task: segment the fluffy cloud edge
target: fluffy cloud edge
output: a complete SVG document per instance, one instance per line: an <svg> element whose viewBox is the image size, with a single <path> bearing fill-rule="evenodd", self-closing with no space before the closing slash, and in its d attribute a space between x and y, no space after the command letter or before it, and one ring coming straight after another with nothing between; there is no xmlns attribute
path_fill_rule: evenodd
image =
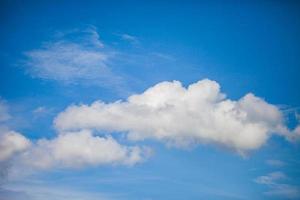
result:
<svg viewBox="0 0 300 200"><path fill-rule="evenodd" d="M251 93L247 94L238 100L232 100L228 98L220 90L220 85L216 82L208 79L204 79L192 84L185 88L179 81L163 82L157 84L149 88L142 93L129 96L126 101L118 101L110 103L105 103L101 101L97 101L89 105L72 105L58 115L53 122L57 130L62 131L88 129L95 129L100 131L125 132L130 140L136 140L152 139L165 142L178 147L187 146L200 143L211 143L231 148L241 153L261 147L273 133L278 134L291 139L298 136L298 127L293 131L289 131L285 125L283 115L278 107L267 102Z"/></svg>
<svg viewBox="0 0 300 200"><path fill-rule="evenodd" d="M92 130L66 131L50 139L40 138L41 139L32 140L21 133L10 129L5 123L10 119L9 106L1 99L0 104L0 115L3 116L0 125L0 176L9 176L15 174L19 174L20 171L43 170L48 170L58 168L81 168L90 166L111 165L120 165L131 166L144 161L152 154L152 150L149 147L133 145L132 146L124 145L120 143L110 135L101 137L94 134Z"/></svg>
<svg viewBox="0 0 300 200"><path fill-rule="evenodd" d="M21 134L17 132L13 131L8 131L1 134L0 135L0 162L2 162L8 160L15 155L22 152L27 149L31 146L31 144L30 140L25 137Z"/></svg>
<svg viewBox="0 0 300 200"><path fill-rule="evenodd" d="M113 138L111 136L103 137L93 135L92 131L88 130L83 130L76 132L65 132L52 139L39 139L34 146L21 154L19 157L21 164L27 166L38 169L65 168L81 168L87 166L112 165L122 165L131 166L144 161L151 153L151 149L147 147L131 146L126 146L119 143Z"/></svg>
<svg viewBox="0 0 300 200"><path fill-rule="evenodd" d="M147 147L122 145L110 135L104 137L94 134L94 130L114 132L126 132L129 140L136 141L150 139L159 141L179 147L185 147L194 144L210 143L227 147L236 150L239 154L261 147L271 135L275 133L283 136L292 141L298 140L300 135L300 125L291 131L285 126L283 116L279 108L250 93L237 100L228 99L225 94L220 91L220 85L214 81L205 79L185 87L178 81L159 83L149 88L143 93L129 96L127 100L108 103L97 101L89 105L72 105L62 112L55 118L54 123L58 135L51 139L39 139L35 142L31 141L20 133L10 130L0 131L0 162L15 159L20 166L26 166L38 169L65 168L80 168L86 166L111 165L125 165L130 166L144 161L152 154L152 150Z"/></svg>

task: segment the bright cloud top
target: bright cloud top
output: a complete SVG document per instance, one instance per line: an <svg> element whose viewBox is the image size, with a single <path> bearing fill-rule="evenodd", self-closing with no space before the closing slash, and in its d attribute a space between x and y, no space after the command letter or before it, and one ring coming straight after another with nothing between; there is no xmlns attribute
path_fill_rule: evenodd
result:
<svg viewBox="0 0 300 200"><path fill-rule="evenodd" d="M73 105L69 107L63 112L59 114L55 120L55 126L59 131L89 129L96 129L101 131L122 132L128 132L128 139L135 140L153 139L165 142L172 145L183 147L191 144L204 143L213 143L231 148L241 153L248 150L256 149L263 145L272 133L286 134L289 132L284 124L283 115L277 107L250 93L236 101L232 100L226 98L225 94L221 93L219 83L206 79L190 85L186 89L179 81L167 82L162 82L146 90L144 93L130 96L125 102L121 101L110 103L105 103L98 100L90 105Z"/></svg>
<svg viewBox="0 0 300 200"><path fill-rule="evenodd" d="M121 144L110 135L114 132L125 132L129 140L136 141L150 139L161 141L173 146L182 147L199 144L215 144L227 147L241 153L261 147L273 133L281 134L289 139L299 138L299 126L293 131L289 131L284 124L283 115L277 107L250 93L238 100L229 100L220 90L219 83L205 79L184 88L179 81L167 82L162 82L148 89L141 94L136 94L128 97L127 101L119 101L108 103L97 101L89 105L72 105L62 112L55 118L54 123L58 135L51 139L39 139L32 142L21 134L7 128L6 131L0 131L0 163L12 160L19 165L31 167L35 169L68 168L78 168L86 166L111 165L133 165L146 159L151 153L150 148L138 146L128 146ZM94 134L94 130L106 132L107 136L99 136ZM1 115L9 115L6 108Z"/></svg>

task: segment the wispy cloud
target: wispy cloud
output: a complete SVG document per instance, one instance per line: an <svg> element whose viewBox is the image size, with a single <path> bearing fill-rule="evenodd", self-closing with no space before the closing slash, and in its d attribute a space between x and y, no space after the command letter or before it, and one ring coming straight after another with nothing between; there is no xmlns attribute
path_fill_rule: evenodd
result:
<svg viewBox="0 0 300 200"><path fill-rule="evenodd" d="M283 172L277 171L278 172L274 172L267 174L269 175L261 176L255 179L255 182L259 184L272 185L276 183L276 181L282 180L287 178L285 174Z"/></svg>
<svg viewBox="0 0 300 200"><path fill-rule="evenodd" d="M90 38L89 39L93 45L94 45L99 48L103 48L104 47L104 43L100 40L100 36L98 32L96 27L95 26L91 26L85 31L90 34Z"/></svg>
<svg viewBox="0 0 300 200"><path fill-rule="evenodd" d="M285 165L286 165L286 163L280 160L268 159L270 160L266 160L266 163L271 166L276 167L281 167Z"/></svg>
<svg viewBox="0 0 300 200"><path fill-rule="evenodd" d="M122 78L115 73L113 71L109 64L114 55L114 51L106 49L96 29L93 27L80 32L75 32L76 37L67 37L67 35L63 35L54 41L45 43L41 48L29 51L24 54L27 56L26 64L29 73L34 77L58 81L68 84L86 84L90 85L92 84L107 87L113 87L121 84Z"/></svg>
<svg viewBox="0 0 300 200"><path fill-rule="evenodd" d="M283 182L288 180L289 178L283 172L277 171L278 172L273 172L263 176L257 177L254 181L259 184L266 185L269 189L268 191L264 193L266 195L275 196L287 199L299 199L300 197L300 187L298 186L285 183Z"/></svg>
<svg viewBox="0 0 300 200"><path fill-rule="evenodd" d="M300 107L291 107L286 105L282 105L280 106L282 111L282 112L286 114L297 113L298 110L300 110Z"/></svg>
<svg viewBox="0 0 300 200"><path fill-rule="evenodd" d="M99 34L96 27L92 26L82 30L78 29L74 29L67 31L60 31L55 34L53 39L44 43L39 47L25 52L25 68L28 74L35 78L54 81L66 85L72 86L76 85L95 86L109 89L123 96L127 95L132 92L136 86L142 84L146 81L138 77L133 71L152 73L153 66L156 69L170 65L174 65L175 60L174 57L158 50L144 48L141 44L140 39L135 36L127 34L114 34L118 37L118 41L124 41L132 44L129 51L124 50L124 46L117 43L104 42Z"/></svg>
<svg viewBox="0 0 300 200"><path fill-rule="evenodd" d="M127 34L118 34L121 38L121 39L129 42L134 44L138 44L139 42L138 38L135 36Z"/></svg>
<svg viewBox="0 0 300 200"><path fill-rule="evenodd" d="M6 189L0 188L0 200L33 200L31 196L25 192L24 192L13 190Z"/></svg>
<svg viewBox="0 0 300 200"><path fill-rule="evenodd" d="M52 108L51 108L44 106L40 106L36 107L33 111L32 109L32 113L34 117L34 118L38 118L48 116L46 115L52 114L54 109Z"/></svg>
<svg viewBox="0 0 300 200"><path fill-rule="evenodd" d="M111 194L103 194L99 192L92 192L80 191L77 187L77 189L59 186L46 184L40 182L35 184L33 181L28 181L24 183L12 184L7 184L4 188L0 189L0 200L4 200L8 199L15 200L63 200L67 199L80 200L107 200L116 199L111 196L118 196Z"/></svg>

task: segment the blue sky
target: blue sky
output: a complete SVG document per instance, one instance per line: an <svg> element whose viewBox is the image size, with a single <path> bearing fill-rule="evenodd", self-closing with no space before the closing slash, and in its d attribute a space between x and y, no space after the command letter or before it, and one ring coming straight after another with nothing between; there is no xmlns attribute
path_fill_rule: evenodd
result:
<svg viewBox="0 0 300 200"><path fill-rule="evenodd" d="M300 96L299 91L300 57L300 4L292 1L226 1L163 1L126 1L122 2L114 1L1 1L0 76L0 200L44 200L53 199L108 200L213 199L300 199L300 125Z"/></svg>

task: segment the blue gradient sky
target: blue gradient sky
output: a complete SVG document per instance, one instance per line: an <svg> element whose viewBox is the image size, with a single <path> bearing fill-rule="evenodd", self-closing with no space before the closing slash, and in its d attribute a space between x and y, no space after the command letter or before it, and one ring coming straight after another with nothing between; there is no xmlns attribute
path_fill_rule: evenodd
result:
<svg viewBox="0 0 300 200"><path fill-rule="evenodd" d="M0 98L7 105L11 118L5 122L5 126L17 131L34 141L40 138L52 139L56 135L52 120L70 104L89 104L99 99L108 102L125 99L132 94L142 92L146 89L162 81L179 80L185 86L205 78L217 81L228 98L236 100L251 92L282 109L287 126L291 129L296 127L300 103L299 83L300 65L300 4L292 1L207 1L73 1L0 1L0 34ZM214 145L199 145L188 150L174 148L159 142L150 140L141 142L152 147L155 153L145 162L132 166L101 166L78 169L58 169L47 171L39 171L17 179L3 181L0 186L0 200L8 197L14 200L35 199L43 200L54 199L79 199L83 200L102 199L146 200L191 199L223 200L228 199L300 199L300 144L287 142L284 138L274 135L262 147L250 152L245 158L234 152ZM35 74L30 67L32 61L28 53L44 48L58 41L66 40L75 44L83 44L87 36L87 30L96 30L105 46L104 51L117 54L110 62L113 74L99 82L89 76L73 80L69 82ZM272 179L268 184L259 181L261 177ZM282 191L279 195L274 190Z"/></svg>

